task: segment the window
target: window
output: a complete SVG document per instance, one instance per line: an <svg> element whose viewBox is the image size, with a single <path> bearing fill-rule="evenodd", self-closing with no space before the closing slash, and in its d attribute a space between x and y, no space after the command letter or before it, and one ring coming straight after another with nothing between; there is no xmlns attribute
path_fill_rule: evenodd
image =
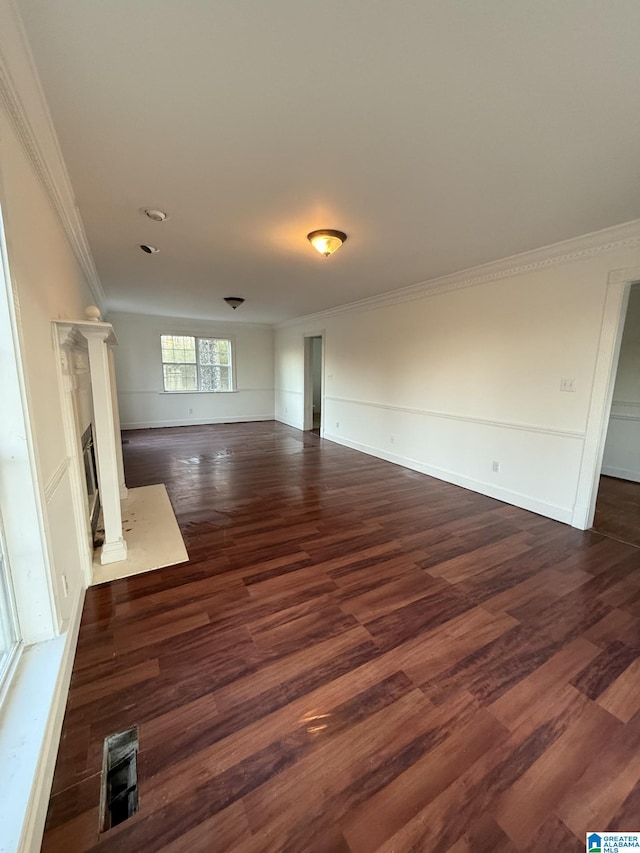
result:
<svg viewBox="0 0 640 853"><path fill-rule="evenodd" d="M16 623L6 559L1 526L0 524L0 686L1 686L18 644L17 640Z"/></svg>
<svg viewBox="0 0 640 853"><path fill-rule="evenodd" d="M233 390L232 373L232 352L231 341L227 339L198 337L181 335L161 335L161 342L164 390L170 392L196 391L201 392L221 392Z"/></svg>

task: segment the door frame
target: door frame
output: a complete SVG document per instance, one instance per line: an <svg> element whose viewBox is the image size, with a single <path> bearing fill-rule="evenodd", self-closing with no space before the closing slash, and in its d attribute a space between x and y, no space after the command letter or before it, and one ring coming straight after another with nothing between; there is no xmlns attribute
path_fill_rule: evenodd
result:
<svg viewBox="0 0 640 853"><path fill-rule="evenodd" d="M640 267L626 268L609 272L593 383L584 441L582 459L571 526L588 530L593 524L600 477L616 379L621 345L631 286L640 282Z"/></svg>
<svg viewBox="0 0 640 853"><path fill-rule="evenodd" d="M312 339L320 337L322 342L321 361L321 405L320 436L324 436L324 425L325 409L324 400L325 378L325 331L308 332L304 332L304 376L303 431L309 431L313 429L313 346Z"/></svg>

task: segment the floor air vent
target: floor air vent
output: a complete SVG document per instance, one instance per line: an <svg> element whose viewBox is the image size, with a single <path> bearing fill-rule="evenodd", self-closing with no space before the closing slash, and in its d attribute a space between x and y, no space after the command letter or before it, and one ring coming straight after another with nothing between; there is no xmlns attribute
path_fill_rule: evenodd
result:
<svg viewBox="0 0 640 853"><path fill-rule="evenodd" d="M108 736L104 741L101 798L101 831L105 831L122 823L138 811L137 757L138 749L138 731L135 727L127 731Z"/></svg>

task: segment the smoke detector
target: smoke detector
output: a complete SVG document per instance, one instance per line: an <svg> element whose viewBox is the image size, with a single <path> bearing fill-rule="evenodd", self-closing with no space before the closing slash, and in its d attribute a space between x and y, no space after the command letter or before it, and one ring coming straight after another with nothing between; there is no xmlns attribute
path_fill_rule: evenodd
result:
<svg viewBox="0 0 640 853"><path fill-rule="evenodd" d="M167 215L164 211L157 209L145 209L145 213L147 217L154 221L158 222L162 222L167 219Z"/></svg>

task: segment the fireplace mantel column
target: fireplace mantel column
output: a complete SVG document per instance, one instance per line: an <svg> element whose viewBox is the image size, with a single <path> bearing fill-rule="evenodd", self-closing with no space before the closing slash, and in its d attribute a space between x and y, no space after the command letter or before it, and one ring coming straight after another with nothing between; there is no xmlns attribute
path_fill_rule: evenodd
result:
<svg viewBox="0 0 640 853"><path fill-rule="evenodd" d="M115 375L115 367L113 347L109 345L109 363L111 383L111 388L114 423L114 431L116 446L116 456L120 499L123 500L128 497L128 491L125 480L124 464L123 459L121 427Z"/></svg>
<svg viewBox="0 0 640 853"><path fill-rule="evenodd" d="M127 559L127 546L122 534L122 520L120 490L121 445L115 434L116 425L113 401L110 348L109 344L115 342L111 324L96 322L78 324L77 328L87 340L93 399L95 438L98 466L99 489L103 511L105 538L100 557L101 565ZM118 458L120 452L120 464Z"/></svg>

